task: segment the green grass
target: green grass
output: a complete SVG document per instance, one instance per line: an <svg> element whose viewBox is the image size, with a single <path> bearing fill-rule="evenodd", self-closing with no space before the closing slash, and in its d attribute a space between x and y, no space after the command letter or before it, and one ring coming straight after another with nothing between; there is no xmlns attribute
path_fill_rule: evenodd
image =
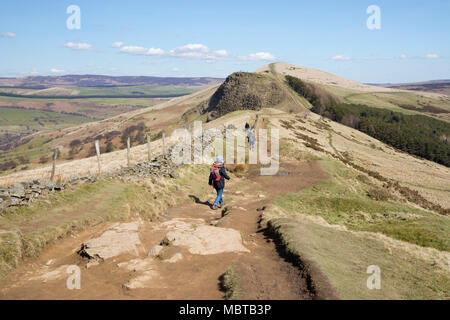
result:
<svg viewBox="0 0 450 320"><path fill-rule="evenodd" d="M93 120L83 116L66 114L43 111L22 109L5 107L0 107L0 126L28 126L31 128L55 128L79 124Z"/></svg>
<svg viewBox="0 0 450 320"><path fill-rule="evenodd" d="M402 112L406 114L421 114L420 111L409 110L399 107L399 105L407 105L416 107L420 109L425 105L431 105L446 110L450 111L450 107L448 102L437 99L426 97L414 92L362 92L338 87L323 85L319 85L334 94L342 98L344 103L357 104L363 104L372 107L384 108L395 111Z"/></svg>
<svg viewBox="0 0 450 320"><path fill-rule="evenodd" d="M48 103L60 101L66 101L74 103L75 102L81 104L86 103L84 104L92 103L97 104L112 105L116 105L120 104L138 106L152 106L154 101L150 98L135 98L131 97L117 98L90 98L68 99L59 99L49 98L45 99L41 98L14 97L0 96L0 102L20 103L33 102L43 102Z"/></svg>
<svg viewBox="0 0 450 320"><path fill-rule="evenodd" d="M122 98L129 98L138 97L142 95L150 95L156 97L167 97L191 94L205 88L201 86L192 87L186 86L120 86L116 87L60 87L63 91L62 93L55 93L51 92L41 93L40 90L32 89L8 88L0 88L0 92L24 95L23 97L14 97L2 96L1 99L6 99L10 98L15 99L29 99L33 101L43 101L43 98L29 97L26 96L27 94L44 97L48 96L53 100L54 98L58 99L59 95L63 99L67 96L79 97L79 98L84 100L84 97L95 96L103 96L106 98L109 96L125 96ZM64 88L68 90L66 94L64 93Z"/></svg>
<svg viewBox="0 0 450 320"><path fill-rule="evenodd" d="M5 233L1 233L0 236L0 280L8 272L19 264L19 262L21 255L21 243L19 238L17 234L12 232Z"/></svg>
<svg viewBox="0 0 450 320"><path fill-rule="evenodd" d="M14 245L3 240L0 244L0 252L4 253L0 257L0 262L3 266L0 270L0 279L5 276L10 269L16 266L18 261L28 257L37 256L43 248L59 239L105 221L115 221L124 219L132 212L126 209L126 204L133 204L133 198L144 192L135 186L131 185L103 181L98 183L84 185L56 194L50 198L52 203L38 202L31 206L13 207L2 211L2 217L0 224L0 229L19 231L21 236L15 239L15 246L23 247L19 253L9 250ZM11 256L6 256L4 252L10 252Z"/></svg>
<svg viewBox="0 0 450 320"><path fill-rule="evenodd" d="M124 86L122 87L68 87L68 89L73 89L79 91L79 96L100 95L123 95L138 96L138 91L140 94L161 96L174 95L184 95L189 94L195 92L204 88L205 87L194 87L172 86Z"/></svg>
<svg viewBox="0 0 450 320"><path fill-rule="evenodd" d="M50 142L47 138L36 136L27 143L11 149L5 152L0 152L0 164L11 160L17 162L16 159L19 157L23 157L30 160L40 159L42 157L50 157L52 154L52 149L49 144Z"/></svg>
<svg viewBox="0 0 450 320"><path fill-rule="evenodd" d="M278 196L274 203L288 212L294 217L298 214L314 215L323 217L328 223L343 225L352 230L378 232L396 239L426 247L430 247L445 251L450 251L450 222L447 216L438 215L403 204L390 201L378 201L370 199L366 194L368 187L356 181L356 173L333 160L325 160L321 162L325 170L334 176L330 180L303 190L295 194L289 194Z"/></svg>
<svg viewBox="0 0 450 320"><path fill-rule="evenodd" d="M222 290L223 289L225 293L225 299L228 300L237 300L238 298L239 292L239 288L237 272L237 266L238 265L234 264L229 267L228 267L226 271L223 275L221 279Z"/></svg>
<svg viewBox="0 0 450 320"><path fill-rule="evenodd" d="M135 183L130 182L126 183L115 179L76 186L49 196L50 203L38 201L28 206L12 207L2 210L0 220L0 230L20 232L20 237L10 232L4 233L0 232L0 280L24 258L38 256L45 247L71 234L75 234L90 227L109 221L120 221L139 217L151 221L167 210L168 206L173 206L186 201L190 201L188 195L193 194L201 198L209 189L205 180L208 172L208 167L197 166L190 168L180 169L178 179L140 179Z"/></svg>
<svg viewBox="0 0 450 320"><path fill-rule="evenodd" d="M450 280L449 273L437 268L432 264L419 259L411 253L401 248L388 248L382 241L327 227L306 220L285 218L272 220L273 227L281 238L284 245L289 251L305 261L309 261L325 275L330 283L335 289L339 298L346 299L450 299ZM370 274L365 273L369 265L375 265L381 268L381 290L367 288L366 282Z"/></svg>

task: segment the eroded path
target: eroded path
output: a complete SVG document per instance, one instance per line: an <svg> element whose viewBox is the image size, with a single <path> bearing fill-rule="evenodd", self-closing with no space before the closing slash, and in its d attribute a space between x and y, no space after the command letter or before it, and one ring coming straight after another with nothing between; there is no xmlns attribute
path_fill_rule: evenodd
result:
<svg viewBox="0 0 450 320"><path fill-rule="evenodd" d="M46 249L40 257L25 263L16 270L1 284L0 299L222 299L224 295L220 288L220 277L231 264L239 265L240 275L240 299L311 299L306 285L297 268L280 256L273 240L258 226L262 210L277 193L294 192L326 179L327 175L313 162L284 163L277 177L262 177L252 170L247 178L235 178L227 187L224 197L229 210L223 218L221 210L213 211L207 205L215 199L213 192L203 199L190 195L194 202L170 209L156 222L134 221L111 225L102 225L66 239ZM66 283L70 275L66 272L69 265L78 265L81 271L81 290L68 290ZM86 244L83 254L95 259L82 258L77 252L82 243Z"/></svg>

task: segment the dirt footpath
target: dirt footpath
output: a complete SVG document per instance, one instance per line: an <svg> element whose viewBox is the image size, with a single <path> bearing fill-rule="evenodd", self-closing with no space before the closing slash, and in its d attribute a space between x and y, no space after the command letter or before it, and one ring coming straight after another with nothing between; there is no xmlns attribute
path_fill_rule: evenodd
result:
<svg viewBox="0 0 450 320"><path fill-rule="evenodd" d="M258 226L262 210L276 194L296 191L327 179L326 175L316 163L295 163L282 164L279 175L270 178L258 176L252 168L248 178L236 178L228 184L224 196L228 211L222 218L222 210L212 211L209 206L216 196L211 192L204 200L190 194L194 202L170 209L156 222L130 221L126 223L102 225L66 239L46 249L40 257L25 263L12 273L0 285L0 299L223 299L224 295L220 286L220 278L231 264L239 265L239 299L308 299L312 298L298 269L279 255L274 241ZM67 268L72 265L80 266L80 289L68 290L66 284L68 277Z"/></svg>

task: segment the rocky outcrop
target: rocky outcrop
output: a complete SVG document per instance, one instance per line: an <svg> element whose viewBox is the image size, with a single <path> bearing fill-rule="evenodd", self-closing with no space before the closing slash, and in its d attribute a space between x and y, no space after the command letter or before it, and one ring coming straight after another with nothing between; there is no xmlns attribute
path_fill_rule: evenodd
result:
<svg viewBox="0 0 450 320"><path fill-rule="evenodd" d="M242 72L236 72L227 77L226 81L221 85L210 99L206 112L212 112L213 117L221 115L238 110L259 110L266 107L274 107L283 102L286 98L286 94L278 82L274 79L268 76L259 74Z"/></svg>
<svg viewBox="0 0 450 320"><path fill-rule="evenodd" d="M282 105L291 100L280 82L268 75L244 72L236 72L227 77L225 81L215 92L210 99L202 102L198 106L187 111L183 114L182 118L188 122L206 114L207 121L237 110L259 110L263 108L275 108Z"/></svg>

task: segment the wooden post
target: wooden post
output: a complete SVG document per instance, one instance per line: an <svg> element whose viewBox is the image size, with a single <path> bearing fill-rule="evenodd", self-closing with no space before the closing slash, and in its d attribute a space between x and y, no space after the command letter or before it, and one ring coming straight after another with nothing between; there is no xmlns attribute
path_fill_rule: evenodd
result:
<svg viewBox="0 0 450 320"><path fill-rule="evenodd" d="M102 173L101 172L101 168L100 155L100 151L99 140L95 140L95 147L97 156L98 166L98 174Z"/></svg>
<svg viewBox="0 0 450 320"><path fill-rule="evenodd" d="M166 154L165 138L165 133L163 130L162 135L162 151L164 157Z"/></svg>
<svg viewBox="0 0 450 320"><path fill-rule="evenodd" d="M127 142L127 166L130 167L130 143L131 145L130 141L130 137L128 137Z"/></svg>
<svg viewBox="0 0 450 320"><path fill-rule="evenodd" d="M150 133L147 133L147 144L148 158L149 163L151 160L151 146Z"/></svg>
<svg viewBox="0 0 450 320"><path fill-rule="evenodd" d="M54 151L53 158L53 162L51 175L50 180L53 181L55 173L56 167L56 161L58 154L58 148L55 148Z"/></svg>

